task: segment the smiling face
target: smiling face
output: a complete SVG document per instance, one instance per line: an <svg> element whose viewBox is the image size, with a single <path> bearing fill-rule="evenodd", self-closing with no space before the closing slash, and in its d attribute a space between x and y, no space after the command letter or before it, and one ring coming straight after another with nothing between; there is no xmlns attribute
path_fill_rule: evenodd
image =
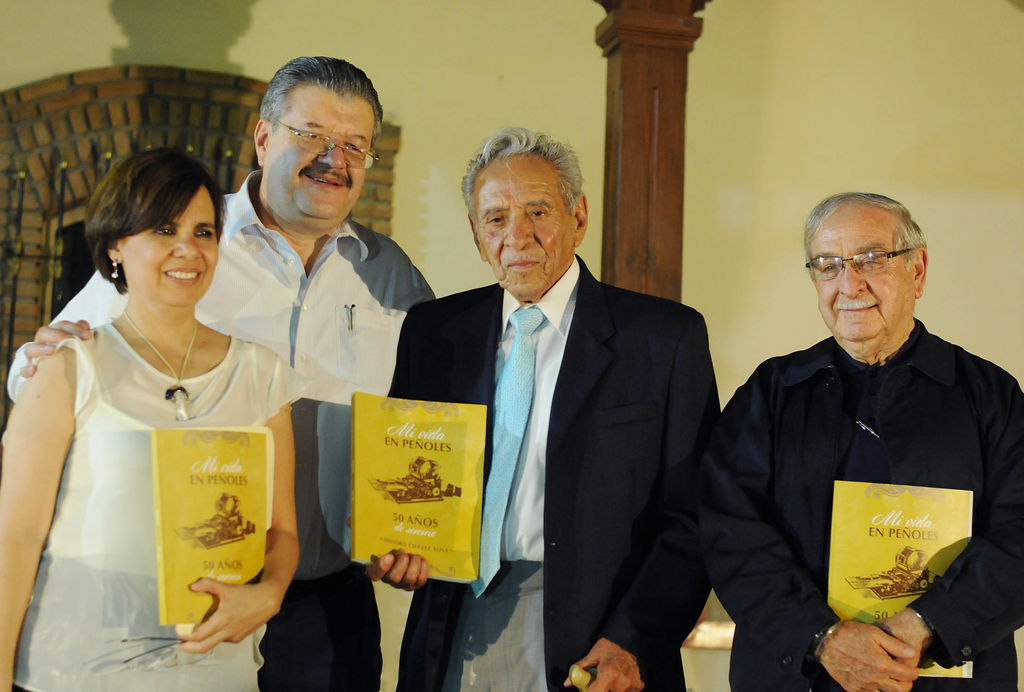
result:
<svg viewBox="0 0 1024 692"><path fill-rule="evenodd" d="M183 212L171 222L118 239L114 248L108 251L109 257L122 265L130 302L135 306L170 307L193 307L209 288L218 257L218 242L216 237L214 207L209 192L202 186L195 194Z"/></svg>
<svg viewBox="0 0 1024 692"><path fill-rule="evenodd" d="M260 120L254 133L258 159L263 171L259 192L258 212L263 223L288 235L320 236L337 228L350 213L360 195L365 177L365 169L348 167L340 147L320 157L304 149L296 137L280 124ZM287 96L287 107L279 120L291 127L331 137L336 144L351 144L363 150L371 147L375 121L373 110L367 101L359 97L344 97L318 86L306 85L294 88Z"/></svg>
<svg viewBox="0 0 1024 692"><path fill-rule="evenodd" d="M538 156L526 155L502 159L490 163L479 173L474 186L474 216L469 217L481 258L490 264L499 284L522 303L536 302L559 280L572 263L575 249L582 242L587 226L587 200L583 195L572 210L567 209L559 188L557 172L553 165Z"/></svg>
<svg viewBox="0 0 1024 692"><path fill-rule="evenodd" d="M900 257L888 260L885 271L879 274L861 275L848 261L837 278L828 281L814 280L818 295L819 311L836 340L851 357L866 363L884 362L906 342L914 326L913 312L915 301L922 296L927 266L927 250L920 248ZM863 204L846 204L825 219L811 242L811 257L834 256L845 258L871 250L887 252L895 249L895 220L889 211ZM903 260L910 257L910 266Z"/></svg>

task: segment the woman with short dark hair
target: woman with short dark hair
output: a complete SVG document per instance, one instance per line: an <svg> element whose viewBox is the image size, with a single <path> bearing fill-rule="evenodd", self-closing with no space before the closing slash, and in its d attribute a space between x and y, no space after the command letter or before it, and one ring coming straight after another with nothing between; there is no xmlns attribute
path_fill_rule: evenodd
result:
<svg viewBox="0 0 1024 692"><path fill-rule="evenodd" d="M96 329L89 340L67 339L50 358L43 359L11 414L5 440L0 505L0 690L15 683L30 690L255 690L258 653L255 633L277 611L298 559L293 490L293 447L289 406L305 386L283 361L265 348L225 336L197 322L194 307L209 287L217 261L223 202L219 187L198 161L175 149L157 149L130 157L114 166L98 187L87 209L86 234L98 271L129 296L126 311L112 323ZM159 626L152 470L148 435L152 428L264 426L274 433L273 499L263 572L257 581L239 586L201 578L189 588L213 595L213 611L191 632L178 635L172 626Z"/></svg>

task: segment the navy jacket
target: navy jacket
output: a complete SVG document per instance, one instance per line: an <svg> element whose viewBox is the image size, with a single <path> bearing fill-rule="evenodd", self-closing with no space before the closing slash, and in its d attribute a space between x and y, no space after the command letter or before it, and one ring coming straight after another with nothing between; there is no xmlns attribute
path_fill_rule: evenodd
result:
<svg viewBox="0 0 1024 692"><path fill-rule="evenodd" d="M853 424L842 416L842 386L835 364L835 342L830 338L807 350L765 361L736 393L723 414L704 460L701 531L709 572L717 594L737 624L730 671L732 689L748 691L838 690L822 667L804 660L814 634L836 619L826 603L832 488L839 464L840 426ZM894 367L880 393L876 428L888 450L893 483L974 490L973 538L964 552L913 606L935 625L935 641L929 652L943 666L974 660L974 682L920 678L914 690L1017 690L1017 668L1012 632L1024 623L1024 397L1015 379L998 367L923 330L908 362Z"/></svg>
<svg viewBox="0 0 1024 692"><path fill-rule="evenodd" d="M596 281L582 264L576 307L555 389L548 432L545 486L544 537L545 655L549 690L561 690L569 665L585 655L598 638L606 637L637 656L649 690L684 690L679 648L703 607L709 587L699 548L696 520L699 459L719 410L704 321L697 312L680 304L615 288ZM483 404L492 405L503 291L496 284L416 306L407 315L401 334L392 396ZM402 649L399 690L420 692L440 689L446 668L451 640L465 586L431 579L414 597Z"/></svg>

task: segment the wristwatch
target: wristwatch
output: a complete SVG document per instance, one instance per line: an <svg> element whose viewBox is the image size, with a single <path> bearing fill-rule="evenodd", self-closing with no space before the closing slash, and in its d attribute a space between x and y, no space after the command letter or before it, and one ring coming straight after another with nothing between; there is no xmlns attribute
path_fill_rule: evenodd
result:
<svg viewBox="0 0 1024 692"><path fill-rule="evenodd" d="M816 663L820 662L820 658L826 639L842 624L841 620L833 623L819 631L813 638L807 653L807 661Z"/></svg>

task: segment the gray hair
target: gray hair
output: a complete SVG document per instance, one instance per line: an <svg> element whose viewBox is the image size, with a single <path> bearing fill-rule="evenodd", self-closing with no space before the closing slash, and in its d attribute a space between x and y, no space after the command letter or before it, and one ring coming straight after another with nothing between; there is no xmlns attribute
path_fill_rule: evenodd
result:
<svg viewBox="0 0 1024 692"><path fill-rule="evenodd" d="M270 82L261 104L260 117L275 125L286 109L288 94L296 87L310 85L327 89L343 97L359 97L368 102L374 112L374 137L380 134L383 112L376 90L365 72L345 60L329 57L296 57L277 70Z"/></svg>
<svg viewBox="0 0 1024 692"><path fill-rule="evenodd" d="M465 204L471 216L475 215L473 194L476 180L480 172L492 162L517 156L538 156L554 166L558 177L560 193L570 214L582 195L583 180L576 154L569 145L557 141L545 134L518 127L506 127L497 131L482 143L468 165L466 174L462 180L462 191Z"/></svg>
<svg viewBox="0 0 1024 692"><path fill-rule="evenodd" d="M805 259L811 259L811 245L814 237L828 217L845 205L866 205L884 210L893 215L895 221L894 250L909 248L926 248L927 244L923 232L913 219L908 209L901 203L883 195L873 193L853 192L844 192L829 197L820 202L811 212L805 224L804 241ZM914 260L913 255L906 255L904 259L906 266L910 266Z"/></svg>

